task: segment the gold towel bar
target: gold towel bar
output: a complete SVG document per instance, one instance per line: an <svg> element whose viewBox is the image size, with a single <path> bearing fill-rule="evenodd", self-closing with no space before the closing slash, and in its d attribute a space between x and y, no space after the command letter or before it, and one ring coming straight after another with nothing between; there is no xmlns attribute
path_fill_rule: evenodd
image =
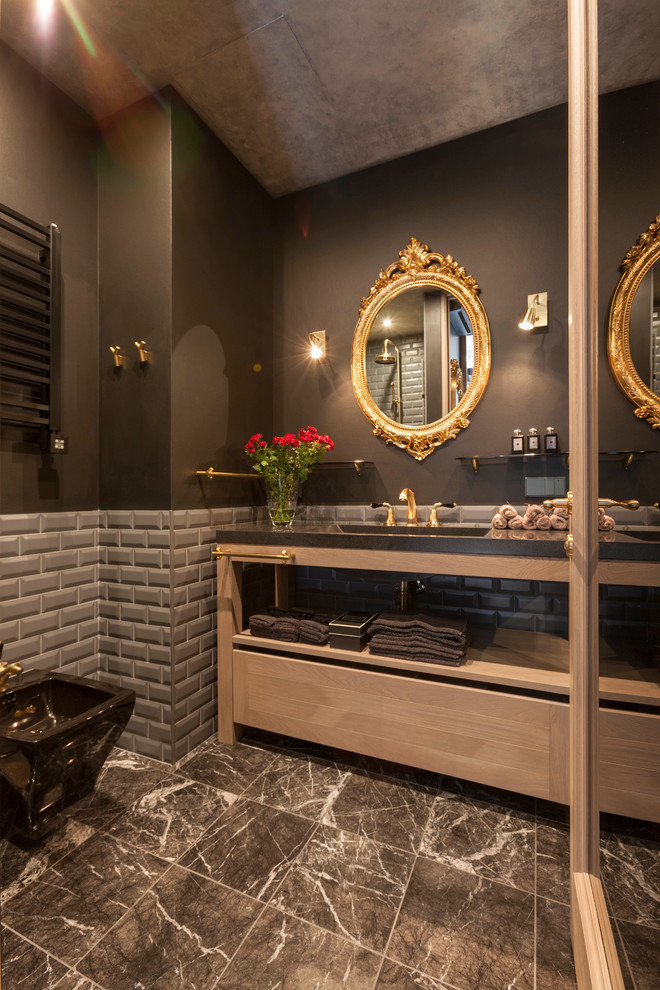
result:
<svg viewBox="0 0 660 990"><path fill-rule="evenodd" d="M260 476L255 473L225 472L217 471L211 467L206 470L198 470L194 473L199 476L204 476L210 479L217 477L249 478L255 480Z"/></svg>
<svg viewBox="0 0 660 990"><path fill-rule="evenodd" d="M295 553L290 553L284 549L279 554L259 553L254 553L230 550L223 550L219 545L212 553L216 558L225 557L230 557L235 556L239 557L267 559L273 559L285 563L295 558Z"/></svg>

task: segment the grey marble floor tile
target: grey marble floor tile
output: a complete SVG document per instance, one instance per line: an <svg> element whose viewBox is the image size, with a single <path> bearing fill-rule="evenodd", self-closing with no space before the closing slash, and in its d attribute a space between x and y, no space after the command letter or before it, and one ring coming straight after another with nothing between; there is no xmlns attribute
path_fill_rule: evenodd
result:
<svg viewBox="0 0 660 990"><path fill-rule="evenodd" d="M304 848L284 880L272 903L281 909L345 937L377 952L383 952L403 897L414 860L413 854L380 844L359 834L321 825Z"/></svg>
<svg viewBox="0 0 660 990"><path fill-rule="evenodd" d="M415 968L439 981L464 990L501 990L512 985L518 990L532 990L534 983L534 899L532 895L501 883L494 882L430 860L418 858L386 954L410 968Z"/></svg>
<svg viewBox="0 0 660 990"><path fill-rule="evenodd" d="M536 833L536 890L537 894L566 904L570 904L570 834L567 826L538 821Z"/></svg>
<svg viewBox="0 0 660 990"><path fill-rule="evenodd" d="M221 990L321 990L372 990L380 964L380 958L367 950L328 932L268 907L257 923L222 977Z"/></svg>
<svg viewBox="0 0 660 990"><path fill-rule="evenodd" d="M570 927L570 910L568 905L557 903L537 896L536 904L536 990L577 990L577 985L572 953Z"/></svg>
<svg viewBox="0 0 660 990"><path fill-rule="evenodd" d="M389 959L385 959L377 982L374 990L454 990L446 984L434 979L418 970L413 970L403 966Z"/></svg>
<svg viewBox="0 0 660 990"><path fill-rule="evenodd" d="M415 852L420 844L434 801L434 795L425 789L363 774L352 774L347 781L331 808L326 811L322 822L350 831L363 834L377 841Z"/></svg>
<svg viewBox="0 0 660 990"><path fill-rule="evenodd" d="M203 990L224 987L220 975L261 909L257 902L175 865L78 964L78 970L103 986L117 990Z"/></svg>
<svg viewBox="0 0 660 990"><path fill-rule="evenodd" d="M308 819L245 799L240 799L229 808L180 861L181 865L261 900L269 900L297 854L316 825Z"/></svg>
<svg viewBox="0 0 660 990"><path fill-rule="evenodd" d="M67 970L66 966L6 928L0 932L1 942L1 969L0 978L3 986L10 990L53 990Z"/></svg>
<svg viewBox="0 0 660 990"><path fill-rule="evenodd" d="M601 833L601 876L609 898L613 914L619 920L660 928L660 844L638 838Z"/></svg>
<svg viewBox="0 0 660 990"><path fill-rule="evenodd" d="M66 810L67 815L92 826L107 828L115 818L130 808L132 804L154 787L159 784L172 773L172 768L166 765L123 750L116 750L110 757L102 769L93 793Z"/></svg>
<svg viewBox="0 0 660 990"><path fill-rule="evenodd" d="M216 818L236 800L236 795L219 790L174 773L136 802L129 810L111 825L109 834L155 854L171 862L176 861L197 841Z"/></svg>
<svg viewBox="0 0 660 990"><path fill-rule="evenodd" d="M104 990L104 988L100 988L98 984L94 983L75 971L71 970L56 986L56 990Z"/></svg>
<svg viewBox="0 0 660 990"><path fill-rule="evenodd" d="M660 985L660 929L637 925L626 922L619 922L618 926L624 946L627 958L635 983L635 990L656 990Z"/></svg>
<svg viewBox="0 0 660 990"><path fill-rule="evenodd" d="M420 846L420 854L468 873L500 881L523 890L534 893L535 871L535 819L509 810L505 805L494 806L452 795L441 794L436 800Z"/></svg>
<svg viewBox="0 0 660 990"><path fill-rule="evenodd" d="M98 833L66 856L8 902L2 911L5 923L49 952L74 966L82 956L167 869L166 861L120 842L105 834Z"/></svg>
<svg viewBox="0 0 660 990"><path fill-rule="evenodd" d="M239 795L264 770L277 758L275 753L271 750L241 744L231 745L214 741L203 748L203 752L196 752L177 766L178 773L221 790Z"/></svg>
<svg viewBox="0 0 660 990"><path fill-rule="evenodd" d="M302 759L279 753L273 763L244 791L244 797L307 817L314 820L320 820L333 804L350 775L348 770L342 769L306 758Z"/></svg>
<svg viewBox="0 0 660 990"><path fill-rule="evenodd" d="M40 876L51 866L93 835L95 831L90 826L71 820L61 819L58 828L40 841L35 843L19 840L0 840L0 903L4 903Z"/></svg>

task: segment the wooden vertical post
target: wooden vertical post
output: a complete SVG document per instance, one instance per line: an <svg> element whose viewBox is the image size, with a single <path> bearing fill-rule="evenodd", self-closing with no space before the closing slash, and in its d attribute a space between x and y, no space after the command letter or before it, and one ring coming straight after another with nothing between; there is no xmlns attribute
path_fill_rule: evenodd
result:
<svg viewBox="0 0 660 990"><path fill-rule="evenodd" d="M624 990L600 879L598 757L599 666L598 641L598 278L598 0L568 0L569 100L569 390L573 552L569 585L570 631L571 886L571 927L579 990Z"/></svg>
<svg viewBox="0 0 660 990"><path fill-rule="evenodd" d="M240 728L235 725L233 715L233 636L242 630L242 563L233 561L230 556L217 558L217 569L218 633L217 638L218 696L218 738L220 742L233 743L239 739L242 733Z"/></svg>

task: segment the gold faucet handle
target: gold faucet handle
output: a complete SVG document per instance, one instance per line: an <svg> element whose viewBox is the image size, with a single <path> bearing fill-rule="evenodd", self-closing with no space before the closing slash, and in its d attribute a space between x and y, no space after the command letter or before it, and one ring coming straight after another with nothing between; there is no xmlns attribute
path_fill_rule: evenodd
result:
<svg viewBox="0 0 660 990"><path fill-rule="evenodd" d="M598 506L604 508L608 508L616 506L626 508L632 511L639 509L640 505L639 500L633 500L619 501L607 498L598 498Z"/></svg>
<svg viewBox="0 0 660 990"><path fill-rule="evenodd" d="M440 507L455 508L458 504L454 502L449 502L445 503L441 502L436 502L431 506L430 511L429 520L426 526L436 528L440 526L440 523L437 516L437 509Z"/></svg>
<svg viewBox="0 0 660 990"><path fill-rule="evenodd" d="M395 519L393 506L387 502L371 502L371 508L387 507L387 516L384 526L397 526L396 519Z"/></svg>

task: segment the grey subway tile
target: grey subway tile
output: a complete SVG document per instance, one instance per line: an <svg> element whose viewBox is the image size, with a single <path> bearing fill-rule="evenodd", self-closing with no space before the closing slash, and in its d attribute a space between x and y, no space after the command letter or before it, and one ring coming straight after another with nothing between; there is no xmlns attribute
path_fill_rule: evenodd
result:
<svg viewBox="0 0 660 990"><path fill-rule="evenodd" d="M13 514L11 515L0 515L0 534L5 535L13 534L38 533L41 527L41 518L39 514Z"/></svg>
<svg viewBox="0 0 660 990"><path fill-rule="evenodd" d="M16 536L0 536L0 562L10 556L18 556L21 552L21 539L26 539Z"/></svg>
<svg viewBox="0 0 660 990"><path fill-rule="evenodd" d="M133 590L133 596L136 604L156 606L161 607L166 604L164 600L166 597L167 593L164 589L151 587L135 586Z"/></svg>
<svg viewBox="0 0 660 990"><path fill-rule="evenodd" d="M74 549L65 551L45 552L40 556L41 564L41 571L44 573L55 570L60 571L67 569L76 568L78 564L78 553Z"/></svg>
<svg viewBox="0 0 660 990"><path fill-rule="evenodd" d="M156 664L151 664L142 660L136 660L135 665L135 676L149 682L162 683L162 668Z"/></svg>
<svg viewBox="0 0 660 990"><path fill-rule="evenodd" d="M171 651L170 647L156 644L149 644L148 649L148 658L150 662L155 662L169 667L171 660Z"/></svg>
<svg viewBox="0 0 660 990"><path fill-rule="evenodd" d="M60 534L55 534L60 541L61 549L98 549L98 545L93 531L89 530L81 530L77 531L67 531Z"/></svg>
<svg viewBox="0 0 660 990"><path fill-rule="evenodd" d="M22 577L20 582L21 596L28 596L44 592L54 591L59 589L62 576L54 571L47 573Z"/></svg>
<svg viewBox="0 0 660 990"><path fill-rule="evenodd" d="M100 573L98 564L90 564L86 567L73 567L67 570L63 571L60 579L63 588L70 588L82 584L89 584L99 579Z"/></svg>
<svg viewBox="0 0 660 990"><path fill-rule="evenodd" d="M15 598L0 602L0 622L8 621L11 619L18 619L32 615L39 614L40 610L40 595L22 598L18 598L18 579L16 582L17 589Z"/></svg>
<svg viewBox="0 0 660 990"><path fill-rule="evenodd" d="M89 511L82 511L78 513L78 530L86 530L90 529L94 530L98 530L100 526L100 514L98 510L93 510Z"/></svg>
<svg viewBox="0 0 660 990"><path fill-rule="evenodd" d="M62 664L67 663L78 662L88 657L96 655L96 641L94 636L85 640L67 645L62 647L60 651Z"/></svg>
<svg viewBox="0 0 660 990"><path fill-rule="evenodd" d="M135 585L143 585L147 583L147 571L145 568L141 568L125 566L126 567L121 567L121 581L126 584Z"/></svg>
<svg viewBox="0 0 660 990"><path fill-rule="evenodd" d="M0 641L1 641L7 644L13 641L19 640L19 621L9 621L0 624ZM26 622L30 620L22 620Z"/></svg>
<svg viewBox="0 0 660 990"><path fill-rule="evenodd" d="M122 657L128 658L134 660L146 661L148 658L149 645L145 643L139 643L132 640L122 640L120 652Z"/></svg>
<svg viewBox="0 0 660 990"><path fill-rule="evenodd" d="M3 660L9 663L17 662L40 656L41 650L41 636L36 636L5 643L3 654Z"/></svg>
<svg viewBox="0 0 660 990"><path fill-rule="evenodd" d="M147 547L147 534L145 530L131 529L129 530L121 530L121 547Z"/></svg>
<svg viewBox="0 0 660 990"><path fill-rule="evenodd" d="M20 621L20 638L23 639L42 634L59 628L59 612L47 612L40 615L35 615L25 618ZM3 636L0 631L0 639L6 639L9 637Z"/></svg>
<svg viewBox="0 0 660 990"><path fill-rule="evenodd" d="M122 510L108 510L106 517L106 525L108 529L129 529L133 527L133 512Z"/></svg>
<svg viewBox="0 0 660 990"><path fill-rule="evenodd" d="M46 651L60 649L64 646L78 641L78 629L74 626L55 630L42 634L41 641L41 650Z"/></svg>
<svg viewBox="0 0 660 990"><path fill-rule="evenodd" d="M171 525L173 529L179 529L186 528L187 524L187 510L174 510L171 514Z"/></svg>
<svg viewBox="0 0 660 990"><path fill-rule="evenodd" d="M68 588L66 589L45 593L41 597L41 611L60 610L78 603L78 593L76 588Z"/></svg>
<svg viewBox="0 0 660 990"><path fill-rule="evenodd" d="M161 529L163 525L163 514L157 510L136 510L134 513L134 525L136 529Z"/></svg>
<svg viewBox="0 0 660 990"><path fill-rule="evenodd" d="M163 531L148 531L147 536L147 546L151 548L156 548L165 549L170 547L170 534L168 529Z"/></svg>
<svg viewBox="0 0 660 990"><path fill-rule="evenodd" d="M10 578L12 579L0 580L0 601L7 601L13 599L18 598L20 591L19 578Z"/></svg>
<svg viewBox="0 0 660 990"><path fill-rule="evenodd" d="M41 532L48 532L68 530L77 530L78 524L77 514L74 512L63 512L59 513L46 513L41 515Z"/></svg>
<svg viewBox="0 0 660 990"><path fill-rule="evenodd" d="M161 568L163 565L163 551L154 549L150 549L136 548L133 552L133 561L136 566L142 566L150 568Z"/></svg>
<svg viewBox="0 0 660 990"><path fill-rule="evenodd" d="M41 557L37 555L22 555L2 559L2 575L4 579L15 577L22 577L41 574Z"/></svg>

